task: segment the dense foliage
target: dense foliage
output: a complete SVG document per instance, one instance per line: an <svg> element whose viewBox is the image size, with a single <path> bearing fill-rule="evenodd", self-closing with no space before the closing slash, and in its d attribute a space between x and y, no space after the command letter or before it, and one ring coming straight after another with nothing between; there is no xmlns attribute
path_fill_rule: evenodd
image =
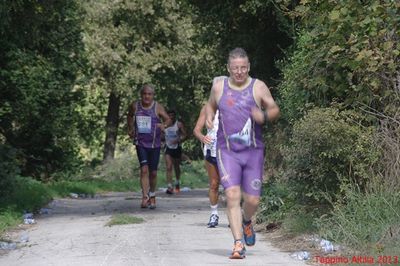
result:
<svg viewBox="0 0 400 266"><path fill-rule="evenodd" d="M52 172L70 167L77 158L77 126L79 119L74 107L79 104L82 97L82 92L74 90L78 75L82 69L82 60L83 44L81 38L81 11L74 1L2 1L0 8L2 13L0 25L0 46L2 47L0 57L0 141L0 145L10 145L16 153L17 162L23 174L32 175L47 179Z"/></svg>
<svg viewBox="0 0 400 266"><path fill-rule="evenodd" d="M324 202L342 197L341 186L348 183L356 183L361 188L365 188L369 179L373 177L372 169L379 158L379 153L374 145L374 127L361 127L358 115L352 111L340 112L333 108L314 108L305 116L294 124L292 137L288 146L283 149L285 165L284 177L289 180L292 185L295 198L302 203Z"/></svg>

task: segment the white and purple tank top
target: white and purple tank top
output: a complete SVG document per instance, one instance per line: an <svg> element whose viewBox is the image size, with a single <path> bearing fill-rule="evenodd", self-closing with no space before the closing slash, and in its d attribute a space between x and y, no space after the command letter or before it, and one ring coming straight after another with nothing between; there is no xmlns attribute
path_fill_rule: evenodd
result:
<svg viewBox="0 0 400 266"><path fill-rule="evenodd" d="M219 114L219 112L217 109L213 122L213 128L211 129L207 129L207 136L210 136L212 140L213 141L209 144L204 145L203 152L204 156L208 155L207 154L207 150L210 150L210 153L211 157L216 157L216 147L217 133L219 126L219 122L218 118Z"/></svg>
<svg viewBox="0 0 400 266"><path fill-rule="evenodd" d="M165 141L168 148L173 149L177 149L179 145L180 133L180 131L178 125L178 121L176 120L174 124L171 126L165 129Z"/></svg>
<svg viewBox="0 0 400 266"><path fill-rule="evenodd" d="M217 142L218 148L235 151L239 151L251 148L264 148L264 145L262 137L262 126L256 123L251 116L251 111L253 107L259 108L254 98L254 93L253 89L256 79L252 79L249 85L242 90L235 90L229 87L228 79L227 77L224 81L223 93L218 103L219 115L219 128L217 134Z"/></svg>
<svg viewBox="0 0 400 266"><path fill-rule="evenodd" d="M157 104L154 100L152 104L149 108L144 108L139 101L136 104L135 120L136 134L136 141L137 141L136 145L147 148L157 148L161 147L161 129L156 125L162 122L161 121L158 116L156 112L156 106Z"/></svg>

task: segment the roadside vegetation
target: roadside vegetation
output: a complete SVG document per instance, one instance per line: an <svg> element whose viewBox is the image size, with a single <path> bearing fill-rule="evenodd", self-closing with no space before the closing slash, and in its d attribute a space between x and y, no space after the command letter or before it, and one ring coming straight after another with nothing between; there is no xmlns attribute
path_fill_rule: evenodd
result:
<svg viewBox="0 0 400 266"><path fill-rule="evenodd" d="M144 222L144 219L140 217L136 217L131 215L125 214L116 214L112 216L110 220L110 221L105 225L110 227L112 226L119 225L132 224L136 224Z"/></svg>
<svg viewBox="0 0 400 266"><path fill-rule="evenodd" d="M287 59L281 63L283 77L279 87L283 119L265 139L273 146L268 155L269 163L269 179L266 183L258 220L270 225L279 226L289 235L315 234L342 246L340 253L331 254L356 254L365 256L386 255L397 255L400 248L400 216L399 193L400 189L399 154L400 133L399 54L399 3L395 1L366 1L329 1L322 2L304 1L289 13L301 21L301 29Z"/></svg>
<svg viewBox="0 0 400 266"><path fill-rule="evenodd" d="M37 212L55 198L66 197L70 197L74 194L78 197L92 197L98 194L114 191L125 192L140 192L139 173L138 163L133 148L119 155L119 157L109 163L99 165L93 168L86 168L79 173L64 175L61 179L45 183L35 180L31 178L18 176L15 181L15 185L16 189L7 197L2 199L0 206L0 235L8 229L22 223L22 216L24 212ZM206 188L208 185L208 178L203 165L203 161L194 161L190 163L184 163L181 167L182 172L181 179L181 186L191 189L196 188ZM165 162L162 155L160 161L158 187L161 189L166 186ZM116 217L112 224L128 220L123 217Z"/></svg>

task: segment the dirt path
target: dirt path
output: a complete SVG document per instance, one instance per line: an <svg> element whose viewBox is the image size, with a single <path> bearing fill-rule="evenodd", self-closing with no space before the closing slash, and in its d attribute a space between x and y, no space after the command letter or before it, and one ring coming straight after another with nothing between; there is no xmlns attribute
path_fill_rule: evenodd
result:
<svg viewBox="0 0 400 266"><path fill-rule="evenodd" d="M224 210L220 209L220 227L211 229L206 227L209 215L208 199L206 190L195 190L188 192L183 192L177 196L169 196L160 192L157 199L157 210L139 209L140 196L135 193L111 193L92 199L59 199L54 201L52 205L52 214L37 216L37 224L26 227L30 242L0 256L0 265L41 265L80 265L84 266L93 265L172 265L176 266L185 265L283 265L305 265L304 263L291 258L288 253L281 252L272 246L261 234L257 234L257 244L253 247L247 248L247 259L233 261L228 259L232 243L232 239ZM105 226L113 213L125 213L144 218L145 222L140 224L122 225L109 227ZM15 238L22 233L15 231Z"/></svg>

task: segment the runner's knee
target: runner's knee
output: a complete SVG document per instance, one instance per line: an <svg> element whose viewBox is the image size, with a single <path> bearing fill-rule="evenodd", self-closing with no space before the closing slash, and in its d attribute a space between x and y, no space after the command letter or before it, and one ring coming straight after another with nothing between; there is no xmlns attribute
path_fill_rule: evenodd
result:
<svg viewBox="0 0 400 266"><path fill-rule="evenodd" d="M214 179L211 179L209 185L209 189L215 192L215 191L217 192L219 188L219 181Z"/></svg>
<svg viewBox="0 0 400 266"><path fill-rule="evenodd" d="M227 189L225 191L226 198L228 205L233 204L233 205L240 204L241 196L241 192L240 187L235 186Z"/></svg>

